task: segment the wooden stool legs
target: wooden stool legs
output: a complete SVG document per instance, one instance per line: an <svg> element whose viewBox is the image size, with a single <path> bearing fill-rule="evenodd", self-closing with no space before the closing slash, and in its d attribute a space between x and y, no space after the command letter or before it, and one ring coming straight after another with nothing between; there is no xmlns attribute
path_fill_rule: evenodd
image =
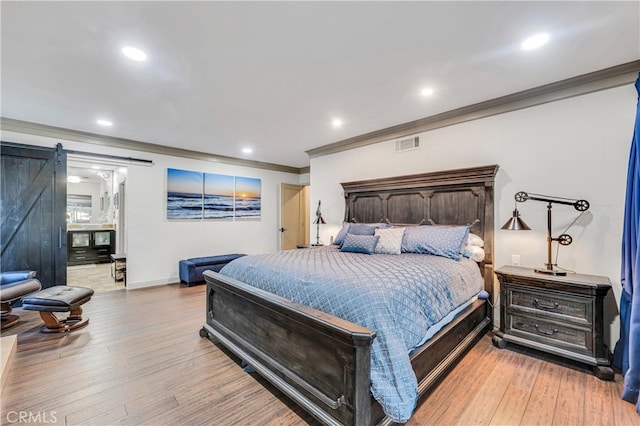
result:
<svg viewBox="0 0 640 426"><path fill-rule="evenodd" d="M87 325L89 321L88 317L83 320L82 315L82 309L80 305L79 307L74 308L69 312L69 316L65 319L61 321L53 312L43 311L39 311L40 315L44 322L44 325L42 326L40 331L46 333L57 333L71 331L81 328Z"/></svg>
<svg viewBox="0 0 640 426"><path fill-rule="evenodd" d="M11 314L12 310L11 306L9 302L2 302L0 306L1 316L0 329L4 330L5 329L11 327L17 323L20 318L16 315Z"/></svg>

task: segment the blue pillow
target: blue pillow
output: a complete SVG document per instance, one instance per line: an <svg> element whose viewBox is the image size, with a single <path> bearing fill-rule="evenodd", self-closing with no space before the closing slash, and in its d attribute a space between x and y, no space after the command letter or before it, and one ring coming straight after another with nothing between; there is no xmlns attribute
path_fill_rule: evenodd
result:
<svg viewBox="0 0 640 426"><path fill-rule="evenodd" d="M345 238L343 243L339 251L348 252L370 254L374 254L376 246L380 237L372 235L357 235L348 233Z"/></svg>
<svg viewBox="0 0 640 426"><path fill-rule="evenodd" d="M446 257L457 260L461 258L461 251L468 238L469 226L439 226L427 225L425 226L407 227L403 238L402 247L402 252L409 253L419 253L436 255Z"/></svg>
<svg viewBox="0 0 640 426"><path fill-rule="evenodd" d="M362 235L374 235L376 229L389 228L390 225L383 223L371 223L367 224L359 223L350 223L344 222L343 226L336 236L333 242L334 245L342 245L347 234Z"/></svg>
<svg viewBox="0 0 640 426"><path fill-rule="evenodd" d="M334 245L340 245L343 243L346 236L348 232L350 225L349 223L345 222L344 222L342 227L341 229L336 236L333 242Z"/></svg>
<svg viewBox="0 0 640 426"><path fill-rule="evenodd" d="M376 227L375 225L367 224L352 223L349 227L348 234L359 235L374 235Z"/></svg>

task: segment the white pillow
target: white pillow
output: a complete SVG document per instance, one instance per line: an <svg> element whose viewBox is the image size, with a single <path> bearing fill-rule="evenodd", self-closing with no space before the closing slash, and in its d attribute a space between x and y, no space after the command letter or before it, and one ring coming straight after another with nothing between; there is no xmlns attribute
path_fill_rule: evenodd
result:
<svg viewBox="0 0 640 426"><path fill-rule="evenodd" d="M477 262L482 262L485 257L485 252L483 248L478 246L472 245L466 245L463 249L462 254L466 257L471 259Z"/></svg>
<svg viewBox="0 0 640 426"><path fill-rule="evenodd" d="M469 233L468 238L467 245L471 246L484 247L484 242L481 237L475 234L471 233Z"/></svg>
<svg viewBox="0 0 640 426"><path fill-rule="evenodd" d="M401 252L402 242L405 230L405 228L377 228L374 235L380 237L375 248L375 254L400 254Z"/></svg>

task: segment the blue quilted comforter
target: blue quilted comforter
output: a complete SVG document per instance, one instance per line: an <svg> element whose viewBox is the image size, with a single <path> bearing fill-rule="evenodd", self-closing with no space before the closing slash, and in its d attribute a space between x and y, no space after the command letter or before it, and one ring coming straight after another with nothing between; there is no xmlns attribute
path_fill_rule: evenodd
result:
<svg viewBox="0 0 640 426"><path fill-rule="evenodd" d="M483 283L479 268L475 262L464 258L459 261L437 256L409 253L398 255L345 253L332 246L241 257L226 265L220 273L248 284L347 320L375 331L377 335L372 345L371 364L371 392L389 417L396 422L406 422L412 416L417 400L417 381L410 363L409 352L424 343L427 329L482 290Z"/></svg>

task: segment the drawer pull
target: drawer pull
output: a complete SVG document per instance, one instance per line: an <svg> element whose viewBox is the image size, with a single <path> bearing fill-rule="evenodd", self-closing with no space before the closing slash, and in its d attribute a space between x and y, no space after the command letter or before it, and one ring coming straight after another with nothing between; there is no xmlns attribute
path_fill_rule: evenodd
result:
<svg viewBox="0 0 640 426"><path fill-rule="evenodd" d="M541 302L536 298L535 300L534 298L534 304L543 309L551 310L553 309L557 309L559 306L558 302L554 302L553 305L549 304L545 304Z"/></svg>
<svg viewBox="0 0 640 426"><path fill-rule="evenodd" d="M541 328L538 324L533 325L536 329L538 333L545 335L552 336L559 331L555 328L551 330Z"/></svg>

